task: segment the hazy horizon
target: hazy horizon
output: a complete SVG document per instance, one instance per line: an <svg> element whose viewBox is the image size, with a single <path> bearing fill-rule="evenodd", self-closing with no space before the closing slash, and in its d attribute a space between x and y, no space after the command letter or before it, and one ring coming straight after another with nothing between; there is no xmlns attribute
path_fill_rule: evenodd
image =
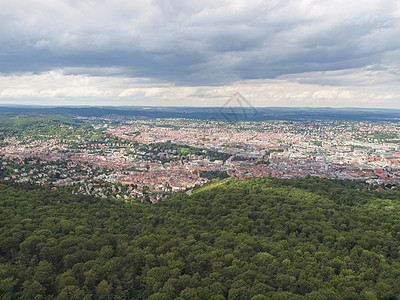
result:
<svg viewBox="0 0 400 300"><path fill-rule="evenodd" d="M208 109L206 108L215 109L220 109L222 106L205 106L185 105L187 106L177 105L164 106L158 105L114 105L110 104L106 105L75 104L66 105L60 104L26 104L4 103L0 103L0 107L7 107L11 108L26 107L49 108L140 108L144 109L159 108L185 108L192 109L190 108ZM230 106L228 107L241 108L246 108L253 107L259 109L321 109L344 110L385 110L389 111L391 110L400 111L400 108L390 108L368 107L357 107L345 106L341 107L323 106L243 106L237 105L235 106Z"/></svg>

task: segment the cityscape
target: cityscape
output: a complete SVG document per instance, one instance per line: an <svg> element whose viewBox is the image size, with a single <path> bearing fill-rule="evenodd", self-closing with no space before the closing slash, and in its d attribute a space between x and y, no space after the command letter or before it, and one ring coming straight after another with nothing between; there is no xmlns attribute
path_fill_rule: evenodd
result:
<svg viewBox="0 0 400 300"><path fill-rule="evenodd" d="M156 119L135 119L121 120L117 117L77 117L88 129L80 134L77 128L55 123L61 129L74 131L74 135L60 137L58 130L51 134L5 137L0 150L4 180L40 184L51 183L55 189L59 186L73 186L72 193L92 194L101 197L111 196L129 201L146 199L152 202L166 199L168 192L187 190L212 180L234 177L240 179L260 177L290 178L312 176L324 178L358 180L380 188L393 188L400 184L399 162L400 158L400 124L392 122L315 121L273 121L255 122L249 121L233 122L210 120L196 120L180 118Z"/></svg>

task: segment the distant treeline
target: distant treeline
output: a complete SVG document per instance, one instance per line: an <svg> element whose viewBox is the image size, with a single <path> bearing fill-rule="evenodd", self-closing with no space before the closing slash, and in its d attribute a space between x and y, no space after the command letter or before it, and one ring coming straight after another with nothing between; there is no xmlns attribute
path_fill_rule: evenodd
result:
<svg viewBox="0 0 400 300"><path fill-rule="evenodd" d="M394 109L376 109L354 108L308 108L280 107L252 108L251 114L245 112L246 108L237 107L233 108L229 107L137 107L133 106L129 107L51 107L29 106L12 107L0 106L0 113L28 114L26 113L57 115L95 117L113 116L121 118L182 118L208 120L233 121L255 121L278 120L306 121L327 120L356 121L370 121L374 122L383 121L399 122L400 118L400 110Z"/></svg>

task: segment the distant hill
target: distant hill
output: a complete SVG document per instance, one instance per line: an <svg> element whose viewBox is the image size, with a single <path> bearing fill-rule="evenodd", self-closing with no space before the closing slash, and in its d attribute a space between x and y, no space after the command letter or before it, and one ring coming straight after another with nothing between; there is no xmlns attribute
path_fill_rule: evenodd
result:
<svg viewBox="0 0 400 300"><path fill-rule="evenodd" d="M5 299L17 298L44 299L218 299L396 299L400 294L400 192L396 190L375 192L367 190L365 185L355 182L309 178L282 180L270 178L255 178L242 181L230 179L215 181L193 190L190 196L183 192L175 193L166 201L153 205L132 204L71 194L67 186L53 191L46 187L0 184L0 298Z"/></svg>
<svg viewBox="0 0 400 300"><path fill-rule="evenodd" d="M293 108L271 107L267 108L239 107L175 107L84 107L53 107L31 106L0 106L0 113L37 113L44 114L93 117L117 116L123 118L184 118L208 120L241 121L289 120L298 121L333 120L362 121L391 121L396 122L400 120L400 110L390 109L372 109L350 108Z"/></svg>

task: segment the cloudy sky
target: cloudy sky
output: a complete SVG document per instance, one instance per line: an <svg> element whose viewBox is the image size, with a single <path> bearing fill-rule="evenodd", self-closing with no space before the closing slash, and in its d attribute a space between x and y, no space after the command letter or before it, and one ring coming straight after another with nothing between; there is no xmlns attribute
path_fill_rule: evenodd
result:
<svg viewBox="0 0 400 300"><path fill-rule="evenodd" d="M220 106L238 90L254 106L296 106L400 108L400 0L263 0L235 0L231 1L213 0L192 1L182 0L0 0L0 104L89 105Z"/></svg>

